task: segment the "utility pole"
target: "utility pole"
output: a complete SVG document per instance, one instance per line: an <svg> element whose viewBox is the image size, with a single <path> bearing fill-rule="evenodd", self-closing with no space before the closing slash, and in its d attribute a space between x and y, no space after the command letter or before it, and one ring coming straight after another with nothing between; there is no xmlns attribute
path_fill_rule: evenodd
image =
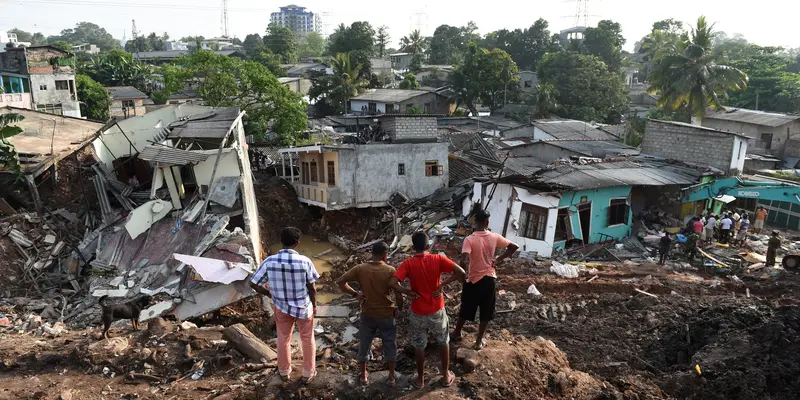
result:
<svg viewBox="0 0 800 400"><path fill-rule="evenodd" d="M759 102L760 98L759 97L760 93L756 87L756 95L755 106L755 110L759 110Z"/></svg>

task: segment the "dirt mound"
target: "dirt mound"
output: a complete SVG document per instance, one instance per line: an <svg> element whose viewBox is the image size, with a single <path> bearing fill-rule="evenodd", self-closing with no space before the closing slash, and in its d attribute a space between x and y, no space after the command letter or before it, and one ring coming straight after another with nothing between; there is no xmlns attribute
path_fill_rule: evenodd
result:
<svg viewBox="0 0 800 400"><path fill-rule="evenodd" d="M676 370L663 386L666 392L679 398L702 399L759 398L766 399L784 399L795 398L800 386L796 373L800 368L800 355L796 350L800 344L800 311L795 307L782 307L775 310L765 306L744 307L733 304L729 306L703 308L670 326L664 326L665 335L650 348L651 360L659 367ZM700 366L701 374L696 373L695 366Z"/></svg>
<svg viewBox="0 0 800 400"><path fill-rule="evenodd" d="M294 226L305 232L310 231L313 218L310 209L302 205L298 200L294 188L286 181L280 178L262 173L253 173L255 181L254 186L259 212L262 247L266 250L271 245L279 241L280 230L287 226Z"/></svg>

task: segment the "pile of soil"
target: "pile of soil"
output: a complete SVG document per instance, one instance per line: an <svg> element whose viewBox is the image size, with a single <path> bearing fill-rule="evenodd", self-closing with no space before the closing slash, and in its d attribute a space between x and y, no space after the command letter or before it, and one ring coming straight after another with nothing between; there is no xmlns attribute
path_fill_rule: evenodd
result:
<svg viewBox="0 0 800 400"><path fill-rule="evenodd" d="M315 219L310 209L304 206L298 201L295 189L286 180L261 172L253 172L254 186L259 213L262 248L267 249L273 244L279 242L281 229L288 226L294 226L307 233L311 228L311 223Z"/></svg>

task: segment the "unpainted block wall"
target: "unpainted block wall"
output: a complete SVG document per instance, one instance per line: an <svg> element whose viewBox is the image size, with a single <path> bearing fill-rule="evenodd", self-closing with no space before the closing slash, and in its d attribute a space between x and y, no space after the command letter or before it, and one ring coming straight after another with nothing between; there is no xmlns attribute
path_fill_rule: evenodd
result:
<svg viewBox="0 0 800 400"><path fill-rule="evenodd" d="M717 168L727 173L730 173L735 136L692 127L667 123L659 121L648 120L644 138L641 148L641 153L692 163L699 163Z"/></svg>
<svg viewBox="0 0 800 400"><path fill-rule="evenodd" d="M438 128L437 118L433 117L386 117L381 120L383 128L395 140L402 139L431 137L436 137Z"/></svg>

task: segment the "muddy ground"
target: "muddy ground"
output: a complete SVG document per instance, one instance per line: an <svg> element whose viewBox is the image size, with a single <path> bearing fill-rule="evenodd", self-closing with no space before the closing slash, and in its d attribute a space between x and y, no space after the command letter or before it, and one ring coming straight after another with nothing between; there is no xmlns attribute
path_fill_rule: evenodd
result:
<svg viewBox="0 0 800 400"><path fill-rule="evenodd" d="M160 325L143 332L132 332L128 326L112 330L112 341L98 339L98 330L77 331L55 338L43 338L3 331L0 352L1 399L56 398L66 389L76 391L74 399L144 398L163 399L352 398L409 399L413 398L538 399L794 399L800 386L800 358L798 354L800 319L795 296L800 280L795 274L741 284L726 282L711 288L711 280L688 282L686 276L671 274L654 266L605 266L594 280L560 278L545 272L547 268L514 261L501 269L500 291L511 292L517 307L512 311L499 314L490 331L490 346L479 354L481 364L470 374L454 362L458 385L445 389L436 384L436 352L430 348L428 366L429 388L413 392L406 377L392 390L383 384L380 362L371 363L373 383L365 389L355 384L355 344L334 344L327 354L322 348L318 357L321 374L316 382L306 387L295 382L280 384L272 368L253 372L240 370L248 360L215 340L221 340L220 324L243 322L273 347L275 334L263 312L253 302L224 309L214 320L197 321L201 328L169 333ZM413 376L413 360L408 349L402 351L397 366L403 377ZM206 370L199 380L181 379L202 361ZM125 378L131 372L152 374L160 380L152 382ZM401 316L399 344L406 348L407 321ZM525 294L531 283L544 295L537 297ZM459 300L455 295L447 302L452 315ZM636 288L658 297L637 293ZM471 335L462 346L469 346ZM380 354L378 341L375 354Z"/></svg>

